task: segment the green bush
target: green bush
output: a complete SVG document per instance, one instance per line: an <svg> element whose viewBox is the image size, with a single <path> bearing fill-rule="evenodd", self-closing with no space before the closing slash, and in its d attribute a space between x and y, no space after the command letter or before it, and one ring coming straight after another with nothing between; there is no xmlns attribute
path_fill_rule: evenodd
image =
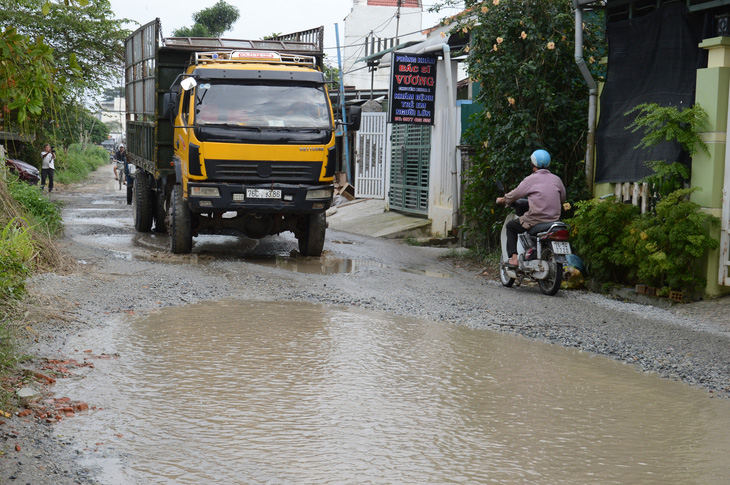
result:
<svg viewBox="0 0 730 485"><path fill-rule="evenodd" d="M597 282L631 285L641 283L661 288L664 295L671 290L680 291L689 297L697 295L705 288L706 280L698 273L698 262L708 249L716 249L720 243L709 236L709 227L719 225L719 219L702 211L699 205L689 200L689 195L697 188L677 190L663 197L657 205L656 210L642 215L638 207L616 201L614 197L603 200L595 199L577 203L574 217L567 221L572 227L572 242L575 252L584 260L590 276Z"/></svg>
<svg viewBox="0 0 730 485"><path fill-rule="evenodd" d="M702 291L706 285L706 279L698 274L698 261L708 249L716 249L719 245L719 241L709 236L708 227L720 225L718 218L702 211L699 205L689 200L689 195L698 188L677 190L663 197L657 205L655 214L648 214L635 221L629 229L629 235L623 240L628 254L627 263L635 269L629 273L635 276L636 281L669 290L681 291L690 296Z"/></svg>
<svg viewBox="0 0 730 485"><path fill-rule="evenodd" d="M574 206L574 216L566 221L572 229L571 240L574 250L583 259L590 276L601 282L622 281L626 270L625 263L627 256L623 242L628 233L627 229L640 215L640 209L635 206L619 202L612 196L604 200L600 199L594 199L578 202Z"/></svg>

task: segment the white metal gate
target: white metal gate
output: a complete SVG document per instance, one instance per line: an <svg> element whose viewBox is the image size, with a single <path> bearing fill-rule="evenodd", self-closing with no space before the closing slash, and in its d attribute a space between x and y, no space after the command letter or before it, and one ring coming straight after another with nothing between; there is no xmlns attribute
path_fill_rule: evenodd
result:
<svg viewBox="0 0 730 485"><path fill-rule="evenodd" d="M377 112L367 112L362 114L361 126L356 137L356 158L354 182L356 197L384 199L386 194L386 178L389 171L388 166L387 133L387 113Z"/></svg>

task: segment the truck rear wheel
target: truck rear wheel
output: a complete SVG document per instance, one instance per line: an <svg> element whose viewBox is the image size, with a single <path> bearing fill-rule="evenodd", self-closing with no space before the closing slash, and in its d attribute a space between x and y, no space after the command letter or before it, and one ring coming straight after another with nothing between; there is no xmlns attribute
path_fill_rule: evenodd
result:
<svg viewBox="0 0 730 485"><path fill-rule="evenodd" d="M326 225L326 217L324 212L320 212L309 216L306 222L306 228L298 235L299 252L305 256L319 257L322 253L325 239Z"/></svg>
<svg viewBox="0 0 730 485"><path fill-rule="evenodd" d="M171 252L175 254L189 254L192 250L192 221L191 212L186 202L183 197L183 190L181 185L175 185L171 195L169 219L170 224L168 230L170 237L170 244Z"/></svg>
<svg viewBox="0 0 730 485"><path fill-rule="evenodd" d="M150 232L152 227L153 214L152 213L152 202L148 174L140 170L137 174L133 188L134 196L133 203L134 221L135 229L139 232Z"/></svg>

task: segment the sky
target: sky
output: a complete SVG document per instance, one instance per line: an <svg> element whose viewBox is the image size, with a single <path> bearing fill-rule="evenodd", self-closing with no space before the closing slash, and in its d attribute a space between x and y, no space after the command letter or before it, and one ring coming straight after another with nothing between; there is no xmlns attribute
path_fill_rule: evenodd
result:
<svg viewBox="0 0 730 485"><path fill-rule="evenodd" d="M224 37L243 39L259 39L273 33L280 33L284 34L324 26L326 31L324 41L326 54L335 58L337 42L334 24L339 23L340 44L344 43L344 18L351 12L352 0L227 0L228 3L237 7L240 13L239 19L234 25L232 31L225 32ZM110 0L112 9L117 18L127 18L145 24L159 16L164 36L170 36L173 30L183 27L191 27L194 23L192 17L194 13L214 5L219 0ZM440 14L423 12L423 28L434 26L445 13ZM424 0L425 9L438 0ZM132 31L137 28L133 23L126 26Z"/></svg>

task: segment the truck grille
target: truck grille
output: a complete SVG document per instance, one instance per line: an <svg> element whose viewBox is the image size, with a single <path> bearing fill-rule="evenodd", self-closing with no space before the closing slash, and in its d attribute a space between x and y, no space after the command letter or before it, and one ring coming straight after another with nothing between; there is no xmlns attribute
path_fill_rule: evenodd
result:
<svg viewBox="0 0 730 485"><path fill-rule="evenodd" d="M234 182L288 182L293 183L318 181L321 172L322 164L317 162L257 161L217 160L206 160L205 164L208 178L213 181Z"/></svg>

